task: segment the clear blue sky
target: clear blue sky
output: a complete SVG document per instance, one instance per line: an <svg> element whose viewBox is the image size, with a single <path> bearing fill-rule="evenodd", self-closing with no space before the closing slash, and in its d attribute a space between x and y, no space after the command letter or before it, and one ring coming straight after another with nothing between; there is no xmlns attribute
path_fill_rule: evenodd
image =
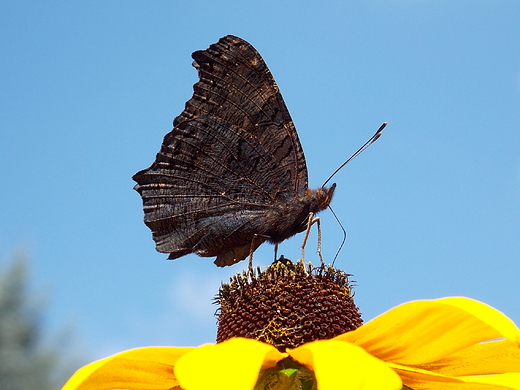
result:
<svg viewBox="0 0 520 390"><path fill-rule="evenodd" d="M520 1L384 0L307 2L291 1L223 1L88 1L4 1L0 3L0 204L0 258L3 264L22 246L30 256L31 288L48 296L48 327L55 333L65 324L75 324L76 336L91 359L128 348L149 345L195 345L214 341L216 331L212 299L221 283L246 266L245 261L231 268L217 269L210 259L192 255L171 262L155 251L150 231L144 226L140 196L133 189L132 175L151 164L174 118L182 111L197 79L190 52L206 48L226 34L238 35L252 43L263 56L278 83L297 128L306 155L311 187L317 187L386 120L390 123L382 138L339 174L333 207L349 234L336 265L355 276L357 302L367 320L401 302L461 294L489 303L520 323L519 287L520 253ZM341 240L342 232L328 210L322 213L325 257L331 260ZM293 260L299 256L300 235L281 245L280 252ZM272 261L272 246L266 244L256 252L255 263L264 266ZM307 253L310 260L316 240L315 231Z"/></svg>

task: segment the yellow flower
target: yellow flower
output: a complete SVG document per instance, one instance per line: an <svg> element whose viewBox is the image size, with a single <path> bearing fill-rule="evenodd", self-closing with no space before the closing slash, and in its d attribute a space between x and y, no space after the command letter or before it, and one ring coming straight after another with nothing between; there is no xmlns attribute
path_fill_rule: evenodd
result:
<svg viewBox="0 0 520 390"><path fill-rule="evenodd" d="M252 339L236 338L214 345L205 345L195 348L156 347L130 350L93 363L78 370L61 390L87 390L110 389L153 390L183 389L188 390L253 390L261 372L276 366L279 362L291 359L313 372L319 390L357 389L397 390L402 388L403 384L415 390L426 389L509 389L520 390L520 331L510 319L490 306L467 298L445 298L436 300L413 301L392 309L355 330L329 340L314 341L282 353L272 346Z"/></svg>

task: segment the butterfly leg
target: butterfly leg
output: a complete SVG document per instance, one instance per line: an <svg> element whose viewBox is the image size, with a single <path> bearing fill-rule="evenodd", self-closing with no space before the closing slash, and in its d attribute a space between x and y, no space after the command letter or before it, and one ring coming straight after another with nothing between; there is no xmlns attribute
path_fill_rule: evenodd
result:
<svg viewBox="0 0 520 390"><path fill-rule="evenodd" d="M250 246L249 259L248 271L252 274L253 268L253 254L254 252L258 247L260 245L266 240L270 239L271 237L266 235L258 234L254 234L253 238L252 238Z"/></svg>
<svg viewBox="0 0 520 390"><path fill-rule="evenodd" d="M257 235L255 234L252 239L251 241L249 257L248 267L248 271L252 276L253 272L253 255L255 248L254 242L257 237Z"/></svg>
<svg viewBox="0 0 520 390"><path fill-rule="evenodd" d="M305 247L310 233L311 227L312 225L316 223L318 228L318 241L317 252L320 258L320 259L322 266L325 264L322 256L321 249L321 242L322 238L321 231L321 225L320 218L318 217L314 218L313 212L309 213L306 231L304 239L301 246L302 252L302 261L304 261L304 257Z"/></svg>
<svg viewBox="0 0 520 390"><path fill-rule="evenodd" d="M323 260L321 249L322 239L321 222L319 217L317 217L312 221L313 225L315 222L317 225L318 242L317 245L317 252L319 256L321 262L321 266L324 267L325 265L324 258Z"/></svg>

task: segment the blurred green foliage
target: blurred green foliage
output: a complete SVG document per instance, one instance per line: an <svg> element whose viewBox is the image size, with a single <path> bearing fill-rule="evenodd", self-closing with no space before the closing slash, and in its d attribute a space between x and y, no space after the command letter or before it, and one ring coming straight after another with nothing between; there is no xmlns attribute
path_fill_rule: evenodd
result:
<svg viewBox="0 0 520 390"><path fill-rule="evenodd" d="M27 266L24 256L15 256L12 261L0 269L0 390L27 390L31 389L46 390L55 390L61 387L63 380L58 373L60 365L60 354L58 348L46 346L43 340L43 320L42 303L29 296L27 277Z"/></svg>

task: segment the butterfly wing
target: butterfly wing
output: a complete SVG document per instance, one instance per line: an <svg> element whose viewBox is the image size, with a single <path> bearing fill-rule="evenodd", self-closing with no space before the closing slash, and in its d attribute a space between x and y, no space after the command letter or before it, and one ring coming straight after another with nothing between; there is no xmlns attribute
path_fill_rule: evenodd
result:
<svg viewBox="0 0 520 390"><path fill-rule="evenodd" d="M134 187L142 195L146 224L151 228L158 252L169 253L171 259L193 252L203 256L218 256L217 265L228 265L247 257L253 236L269 230L266 212L278 202L289 202L304 195L307 188L307 170L302 148L292 121L275 81L260 55L248 42L233 36L225 36L206 50L193 53L194 65L199 71L199 80L194 86L194 93L183 111L174 121L174 129L165 136L161 149L151 167L136 174L133 178L138 184ZM259 237L254 243L255 248L265 240Z"/></svg>
<svg viewBox="0 0 520 390"><path fill-rule="evenodd" d="M265 150L271 153L280 171L286 172L287 187L296 192L304 192L307 188L307 170L302 148L294 125L274 78L260 55L252 45L237 37L229 35L220 39L218 43L212 45L206 50L193 52L194 65L199 71L199 82L194 85L194 95L186 104L185 110L174 120L174 125L188 119L208 115L220 118L242 129L256 139Z"/></svg>

